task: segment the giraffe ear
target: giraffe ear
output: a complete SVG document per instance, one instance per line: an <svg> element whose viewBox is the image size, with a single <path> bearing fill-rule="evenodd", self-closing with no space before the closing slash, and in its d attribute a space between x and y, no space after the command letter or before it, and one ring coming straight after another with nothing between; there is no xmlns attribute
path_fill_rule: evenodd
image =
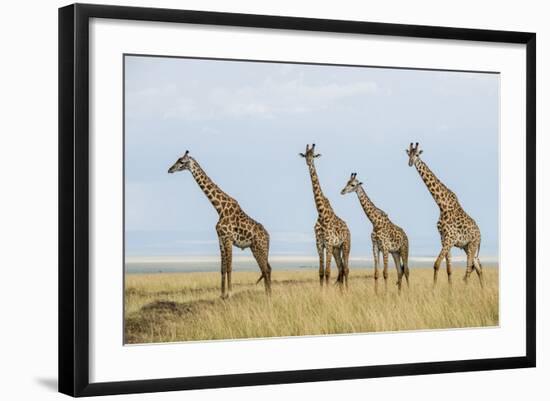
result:
<svg viewBox="0 0 550 401"><path fill-rule="evenodd" d="M423 152L423 150L420 150L418 153L418 155L422 154Z"/></svg>
<svg viewBox="0 0 550 401"><path fill-rule="evenodd" d="M321 154L318 154L314 155L314 158L317 158L323 156Z"/></svg>
<svg viewBox="0 0 550 401"><path fill-rule="evenodd" d="M364 183L360 182L359 181L358 185L362 185Z"/></svg>
<svg viewBox="0 0 550 401"><path fill-rule="evenodd" d="M304 157L306 157L304 153L299 153L299 156Z"/></svg>

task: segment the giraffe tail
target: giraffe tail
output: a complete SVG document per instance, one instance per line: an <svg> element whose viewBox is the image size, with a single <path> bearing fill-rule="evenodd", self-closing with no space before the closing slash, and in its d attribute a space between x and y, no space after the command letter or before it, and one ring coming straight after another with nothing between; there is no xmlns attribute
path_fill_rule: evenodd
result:
<svg viewBox="0 0 550 401"><path fill-rule="evenodd" d="M478 248L476 256L477 261L480 267L482 267L479 257L480 249L481 244L479 242L478 247Z"/></svg>
<svg viewBox="0 0 550 401"><path fill-rule="evenodd" d="M481 246L481 240L478 245L477 256L475 256L479 259L480 248Z"/></svg>

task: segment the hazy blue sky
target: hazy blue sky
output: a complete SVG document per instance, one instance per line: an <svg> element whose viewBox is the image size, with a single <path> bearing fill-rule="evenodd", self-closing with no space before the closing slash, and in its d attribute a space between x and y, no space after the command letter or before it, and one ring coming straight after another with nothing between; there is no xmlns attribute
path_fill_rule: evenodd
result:
<svg viewBox="0 0 550 401"><path fill-rule="evenodd" d="M362 210L355 194L339 195L351 172L357 172L372 200L407 232L413 256L437 255L441 246L436 226L439 211L414 167L408 167L405 149L411 141L419 141L424 150L423 159L445 184L457 194L465 210L477 221L482 233L481 255L494 256L498 254L498 157L499 75L491 74L226 61L139 57L125 57L125 75L126 250L128 255L202 255L219 254L215 229L217 214L187 171L170 175L166 171L187 148L209 175L223 190L238 200L245 212L264 225L271 235L273 255L315 255L313 227L317 217L308 171L304 159L298 156L308 143L315 142L322 157L315 160L321 184L336 213L347 222L352 234L352 256L372 255L370 239L372 227Z"/></svg>

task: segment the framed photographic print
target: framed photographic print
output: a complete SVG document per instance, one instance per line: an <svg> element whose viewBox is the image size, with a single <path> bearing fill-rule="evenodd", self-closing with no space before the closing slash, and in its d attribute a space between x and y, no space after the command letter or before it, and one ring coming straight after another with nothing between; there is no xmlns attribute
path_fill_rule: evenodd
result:
<svg viewBox="0 0 550 401"><path fill-rule="evenodd" d="M194 11L77 4L59 9L59 390L65 394L83 396L530 367L535 366L535 34L531 33Z"/></svg>

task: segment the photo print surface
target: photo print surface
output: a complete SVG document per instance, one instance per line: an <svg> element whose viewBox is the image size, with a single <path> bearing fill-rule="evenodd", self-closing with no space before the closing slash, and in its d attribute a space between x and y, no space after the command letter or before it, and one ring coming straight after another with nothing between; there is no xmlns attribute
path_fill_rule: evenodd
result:
<svg viewBox="0 0 550 401"><path fill-rule="evenodd" d="M499 74L495 73L287 63L126 55L124 59L124 132L125 344L132 344L447 329L499 326Z"/></svg>

